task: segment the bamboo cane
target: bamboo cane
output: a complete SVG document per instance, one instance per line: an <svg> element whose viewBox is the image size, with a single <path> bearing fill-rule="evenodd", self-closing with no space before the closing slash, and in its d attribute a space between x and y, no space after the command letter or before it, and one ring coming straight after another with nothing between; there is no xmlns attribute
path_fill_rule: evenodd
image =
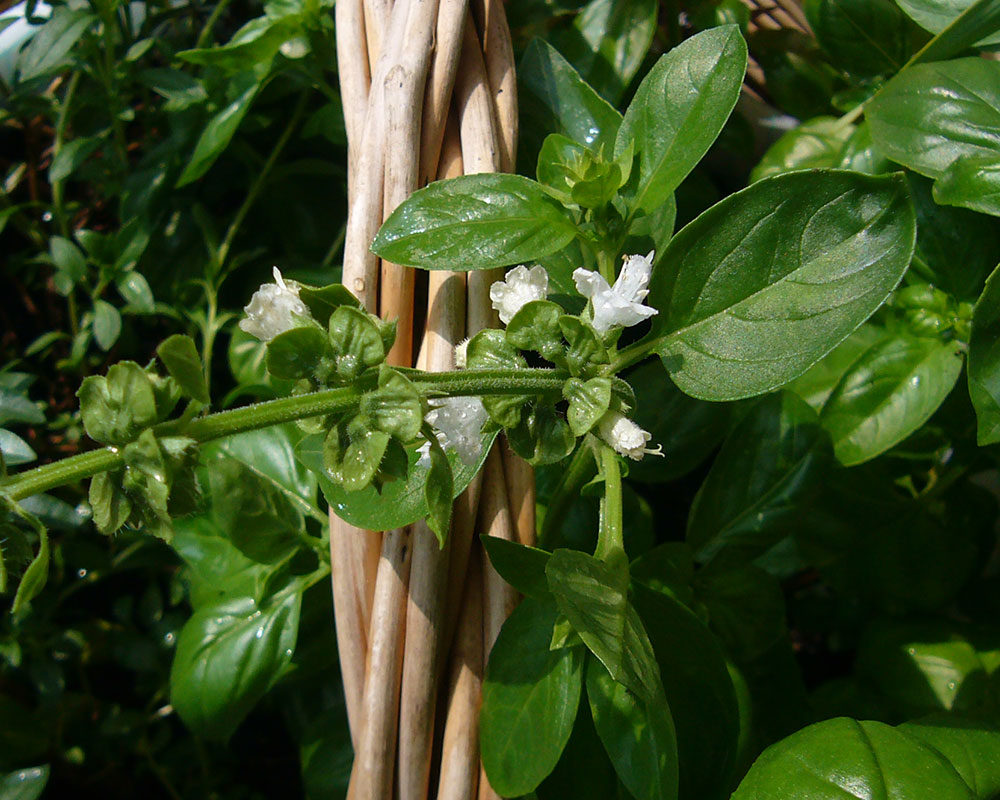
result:
<svg viewBox="0 0 1000 800"><path fill-rule="evenodd" d="M440 666L444 652L440 640L446 628L448 578L451 549L457 537L469 538L471 530L462 531L455 524L445 547L440 546L434 533L423 523L414 524L413 545L414 549L407 606L400 716L398 768L398 793L400 800L424 800L428 795ZM453 369L455 347L465 334L465 282L463 273L436 271L429 276L426 329L418 363L422 370L441 371ZM461 173L461 159L453 157L457 146L451 146L441 166L440 177L451 177ZM464 7L457 10L464 18Z"/></svg>
<svg viewBox="0 0 1000 800"><path fill-rule="evenodd" d="M473 558L469 563L467 584L461 607L452 655L447 701L448 707L444 728L441 764L437 788L437 800L469 800L476 797L480 772L478 726L483 668L482 620L482 585L479 558Z"/></svg>

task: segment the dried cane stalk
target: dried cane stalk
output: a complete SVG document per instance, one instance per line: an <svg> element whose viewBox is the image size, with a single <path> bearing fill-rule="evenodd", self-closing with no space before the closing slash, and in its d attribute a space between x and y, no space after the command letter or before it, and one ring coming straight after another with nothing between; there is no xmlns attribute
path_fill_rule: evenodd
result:
<svg viewBox="0 0 1000 800"><path fill-rule="evenodd" d="M338 55L338 74L348 142L348 181L352 182L351 171L357 159L357 151L360 146L364 125L364 117L370 86L370 74L367 49L365 45L365 30L362 0L339 0L335 7L335 26Z"/></svg>
<svg viewBox="0 0 1000 800"><path fill-rule="evenodd" d="M385 532L382 541L382 553L375 586L367 676L362 708L362 723L353 765L348 794L349 800L367 800L371 798L391 798L392 792L397 733L400 676L402 665L402 631L405 612L406 593L412 553L410 530L405 528Z"/></svg>
<svg viewBox="0 0 1000 800"><path fill-rule="evenodd" d="M483 668L482 615L482 585L479 558L473 558L469 563L466 591L462 600L455 643L452 649L451 666L447 700L448 708L444 728L441 765L437 790L437 800L470 800L476 796L480 770L478 726Z"/></svg>
<svg viewBox="0 0 1000 800"><path fill-rule="evenodd" d="M471 531L452 530L447 545L442 548L433 532L422 522L414 525L412 561L407 605L400 717L397 789L400 800L424 800L428 795L438 683L443 650L439 641L446 628L446 600L451 546L457 536L470 537ZM463 273L436 271L429 276L426 331L418 366L424 370L441 371L454 369L454 349L465 333L465 282ZM448 158L440 177L452 177L461 171L461 159Z"/></svg>
<svg viewBox="0 0 1000 800"><path fill-rule="evenodd" d="M421 154L420 173L421 185L443 176L438 169L441 153L442 143L449 117L449 112L461 51L465 22L468 12L468 0L441 0L439 6L434 53L428 77L428 83L424 101L423 122L421 132Z"/></svg>

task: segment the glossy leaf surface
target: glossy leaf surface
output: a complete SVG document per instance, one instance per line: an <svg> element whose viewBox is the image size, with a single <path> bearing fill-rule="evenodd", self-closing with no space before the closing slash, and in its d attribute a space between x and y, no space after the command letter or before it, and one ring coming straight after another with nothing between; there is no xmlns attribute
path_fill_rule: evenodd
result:
<svg viewBox="0 0 1000 800"><path fill-rule="evenodd" d="M558 612L552 600L526 598L504 624L490 655L483 691L483 705L480 720L480 741L482 762L493 788L502 795L512 797L532 792L555 766L571 734L577 711L582 683L583 648L549 650L549 643Z"/></svg>
<svg viewBox="0 0 1000 800"><path fill-rule="evenodd" d="M638 161L626 190L631 211L653 211L669 199L670 195L698 162L715 140L729 116L738 96L746 67L746 45L736 26L722 26L695 35L663 56L643 80L623 119L615 144L615 157L634 145Z"/></svg>
<svg viewBox="0 0 1000 800"><path fill-rule="evenodd" d="M824 406L821 416L823 427L830 433L837 459L847 467L875 457L901 441L925 423L941 404L954 386L962 370L961 346L956 342L942 342L936 339L899 336L883 340L861 355L843 376Z"/></svg>
<svg viewBox="0 0 1000 800"><path fill-rule="evenodd" d="M565 247L576 235L576 226L560 205L538 183L517 175L481 174L440 181L414 193L387 219L371 247L377 254L395 263L430 269L468 270L513 265L546 256Z"/></svg>
<svg viewBox="0 0 1000 800"><path fill-rule="evenodd" d="M649 302L661 311L653 320L654 344L674 382L687 393L706 400L733 400L770 391L798 376L843 340L882 304L909 264L915 242L915 223L905 182L901 176L871 177L849 172L798 172L763 180L715 205L678 233L660 258L651 280Z"/></svg>

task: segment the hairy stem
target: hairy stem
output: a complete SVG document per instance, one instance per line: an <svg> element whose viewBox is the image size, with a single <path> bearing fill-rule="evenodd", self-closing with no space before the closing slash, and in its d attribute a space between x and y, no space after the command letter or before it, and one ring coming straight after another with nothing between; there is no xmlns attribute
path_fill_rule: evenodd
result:
<svg viewBox="0 0 1000 800"><path fill-rule="evenodd" d="M346 412L356 409L365 390L374 387L373 375L356 386L324 390L220 412L196 419L179 428L174 420L163 423L156 430L162 435L184 436L202 443L227 436L306 418ZM513 369L509 370L465 370L441 373L425 373L406 370L410 379L428 396L442 397L449 396L542 394L559 393L569 374L559 370L537 369ZM123 466L123 455L119 447L106 447L77 455L21 473L0 484L0 491L14 501Z"/></svg>
<svg viewBox="0 0 1000 800"><path fill-rule="evenodd" d="M605 484L605 491L601 502L599 534L595 557L608 562L624 558L623 533L623 506L621 474L619 460L612 448L603 444L600 447L600 462Z"/></svg>

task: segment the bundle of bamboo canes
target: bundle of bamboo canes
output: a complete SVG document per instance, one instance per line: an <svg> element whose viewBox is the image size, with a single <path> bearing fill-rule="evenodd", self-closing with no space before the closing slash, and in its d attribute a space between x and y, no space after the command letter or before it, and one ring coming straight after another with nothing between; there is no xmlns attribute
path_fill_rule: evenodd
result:
<svg viewBox="0 0 1000 800"><path fill-rule="evenodd" d="M331 561L337 640L355 758L348 796L354 800L379 800L383 798L459 800L495 797L479 765L478 724L483 666L501 626L518 598L486 562L477 533L531 543L534 535L534 486L532 470L498 441L479 476L456 501L448 544L442 550L425 523L383 533L358 530L331 513ZM335 10L340 81L349 146L349 211L342 280L370 310L399 323L389 363L433 370L453 369L455 344L484 328L496 325L488 294L495 271L421 273L379 260L368 249L380 224L409 194L434 179L513 169L517 129L516 85L510 36L501 0L338 0Z"/></svg>

